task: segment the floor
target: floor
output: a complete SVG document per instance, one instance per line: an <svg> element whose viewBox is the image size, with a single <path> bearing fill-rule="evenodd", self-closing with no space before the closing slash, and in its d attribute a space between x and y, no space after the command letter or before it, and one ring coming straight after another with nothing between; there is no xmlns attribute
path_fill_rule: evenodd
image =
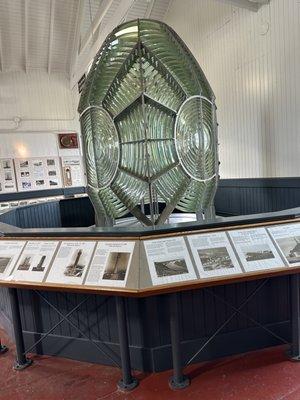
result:
<svg viewBox="0 0 300 400"><path fill-rule="evenodd" d="M120 377L120 372L117 368L103 366L47 356L32 356L34 362L32 366L25 370L17 372L12 369L14 358L14 347L4 332L0 330L1 341L10 347L8 352L0 356L0 400L48 400L52 399L61 400L153 400L183 399L208 400L300 400L300 363L288 361L285 355L286 347L278 347L236 356L212 362L202 363L189 367L186 372L192 380L192 385L182 391L173 391L168 388L168 381L171 371L154 374L135 373L141 384L132 393L123 393L116 389L116 383Z"/></svg>

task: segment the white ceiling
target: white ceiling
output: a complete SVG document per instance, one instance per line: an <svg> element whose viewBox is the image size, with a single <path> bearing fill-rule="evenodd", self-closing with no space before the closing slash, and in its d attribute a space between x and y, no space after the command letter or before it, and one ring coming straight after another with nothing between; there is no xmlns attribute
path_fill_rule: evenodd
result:
<svg viewBox="0 0 300 400"><path fill-rule="evenodd" d="M103 31L110 31L113 27L110 21L117 21L116 25L122 21L136 18L147 17L158 19L163 19L171 0L53 0L0 0L0 72L16 71L45 70L49 72L61 72L69 74L87 62L92 46L101 40ZM101 16L101 21L97 25L97 29L91 29L93 23Z"/></svg>
<svg viewBox="0 0 300 400"><path fill-rule="evenodd" d="M70 48L74 35L74 23L78 6L78 1L74 0L0 0L0 45L1 49L0 53L1 61L0 66L2 71L9 71L22 70L27 71L31 69L45 69L50 72L55 71L65 71L69 62L70 52Z"/></svg>
<svg viewBox="0 0 300 400"><path fill-rule="evenodd" d="M67 74L70 78L72 86L76 83L82 74L86 71L87 67L109 32L116 26L122 22L137 18L150 18L163 20L173 0L0 0L0 72L15 71L44 70L50 72L61 72ZM264 3L269 0L216 0L237 5L244 6L253 2Z"/></svg>

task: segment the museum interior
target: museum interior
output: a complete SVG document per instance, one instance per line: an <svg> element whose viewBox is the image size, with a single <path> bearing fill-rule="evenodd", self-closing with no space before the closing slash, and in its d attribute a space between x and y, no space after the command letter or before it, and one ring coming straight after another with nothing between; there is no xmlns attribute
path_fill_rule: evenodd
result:
<svg viewBox="0 0 300 400"><path fill-rule="evenodd" d="M205 400L300 400L300 0L0 0L0 400L51 399L98 400L198 399Z"/></svg>

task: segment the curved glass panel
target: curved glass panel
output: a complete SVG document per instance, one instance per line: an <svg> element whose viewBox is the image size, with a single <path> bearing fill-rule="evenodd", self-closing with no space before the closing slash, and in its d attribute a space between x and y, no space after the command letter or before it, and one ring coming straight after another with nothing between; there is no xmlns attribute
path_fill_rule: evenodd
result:
<svg viewBox="0 0 300 400"><path fill-rule="evenodd" d="M203 212L212 205L218 179L217 126L215 113L214 94L199 65L186 46L174 31L162 22L149 20L134 20L117 27L107 38L95 58L82 93L79 106L87 171L89 194L95 209L98 221L111 220L122 216L130 212L145 225L163 224L175 207L187 212ZM165 209L159 214L158 202L165 203Z"/></svg>

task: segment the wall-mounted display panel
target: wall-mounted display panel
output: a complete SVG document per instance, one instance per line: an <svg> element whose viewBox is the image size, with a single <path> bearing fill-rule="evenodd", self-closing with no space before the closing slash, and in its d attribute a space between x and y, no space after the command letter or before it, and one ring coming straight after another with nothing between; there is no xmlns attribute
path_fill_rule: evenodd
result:
<svg viewBox="0 0 300 400"><path fill-rule="evenodd" d="M45 159L46 178L48 181L48 187L51 189L59 188L62 187L62 183L61 170L60 161L58 157L49 157Z"/></svg>
<svg viewBox="0 0 300 400"><path fill-rule="evenodd" d="M291 266L295 267L300 266L300 226L299 222L294 224L291 224L275 226L268 229L271 235L275 241L281 252L286 262Z"/></svg>
<svg viewBox="0 0 300 400"><path fill-rule="evenodd" d="M4 159L0 159L0 193L16 192L17 190L15 172L14 168L13 159L7 158L2 158Z"/></svg>
<svg viewBox="0 0 300 400"><path fill-rule="evenodd" d="M3 280L8 279L15 266L24 247L27 241L9 241L5 240L0 242L0 279Z"/></svg>
<svg viewBox="0 0 300 400"><path fill-rule="evenodd" d="M258 228L254 229L235 230L229 232L229 236L235 248L237 254L242 263L242 265L246 272L251 272L269 269L282 268L286 266L276 249L272 241L265 228Z"/></svg>
<svg viewBox="0 0 300 400"><path fill-rule="evenodd" d="M14 270L12 274L12 279L15 280L23 281L42 282L52 262L59 243L58 241L28 241Z"/></svg>
<svg viewBox="0 0 300 400"><path fill-rule="evenodd" d="M62 186L61 174L59 158L57 157L36 157L38 158L16 159L14 160L15 164L16 175L18 187L18 191L40 190L53 188L57 188Z"/></svg>
<svg viewBox="0 0 300 400"><path fill-rule="evenodd" d="M135 245L134 241L129 242L123 241L109 241L105 242L98 242L85 283L86 285L105 286L112 286L125 287L127 280L132 260L132 257Z"/></svg>
<svg viewBox="0 0 300 400"><path fill-rule="evenodd" d="M144 241L145 250L151 277L153 285L159 285L196 279L197 278L184 238L182 237L175 237L171 238Z"/></svg>
<svg viewBox="0 0 300 400"><path fill-rule="evenodd" d="M204 278L211 277L238 274L243 272L237 258L225 232L215 232L217 233L201 234L188 236L188 240L200 277Z"/></svg>
<svg viewBox="0 0 300 400"><path fill-rule="evenodd" d="M45 281L50 283L71 284L75 284L79 285L83 284L96 244L94 241L62 241L48 275Z"/></svg>
<svg viewBox="0 0 300 400"><path fill-rule="evenodd" d="M84 186L85 184L84 176L83 171L82 161L81 157L77 156L70 156L66 157L61 157L62 167L63 178L64 186L67 187L75 187Z"/></svg>

